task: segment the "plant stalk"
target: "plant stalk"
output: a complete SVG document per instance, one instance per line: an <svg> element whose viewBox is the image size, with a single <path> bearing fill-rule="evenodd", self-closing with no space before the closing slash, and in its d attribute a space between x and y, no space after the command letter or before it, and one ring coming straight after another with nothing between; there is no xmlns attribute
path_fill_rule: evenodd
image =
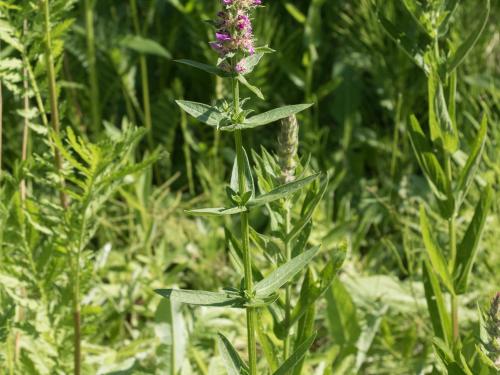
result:
<svg viewBox="0 0 500 375"><path fill-rule="evenodd" d="M249 246L249 223L248 212L243 212L240 214L241 226L242 245L245 280L245 286L247 294L251 296L253 289L253 281L251 256ZM256 337L256 312L254 307L246 307L247 319L248 352L250 375L257 375ZM237 157L237 162L239 189L240 197L246 192L245 173L245 158L241 130L235 130L235 142ZM240 111L239 104L239 85L237 80L233 78L232 84L233 86L233 97L234 113L236 117Z"/></svg>
<svg viewBox="0 0 500 375"><path fill-rule="evenodd" d="M2 82L0 79L0 179L2 175L2 164L3 144L3 101L2 86Z"/></svg>
<svg viewBox="0 0 500 375"><path fill-rule="evenodd" d="M291 303L291 297L292 289L291 283L287 283L285 291L285 330L284 353L284 360L288 359L290 353L291 337L290 333ZM285 205L285 235L287 238L290 231L291 221L290 202L287 198ZM289 262L292 257L292 248L288 239L285 239L284 243L285 249L285 255L286 257L285 262Z"/></svg>
<svg viewBox="0 0 500 375"><path fill-rule="evenodd" d="M51 123L53 131L59 136L60 130L60 123L58 107L57 90L53 55L52 50L51 32L50 15L49 0L45 0L43 3L45 22L45 30L46 48L45 52L46 58L47 74L49 90L51 111ZM80 375L81 371L81 334L80 311L77 307L79 303L74 303L73 309L74 329L74 375ZM56 167L60 174L62 187L60 194L60 199L63 209L67 210L69 206L68 198L64 190L65 181L62 175L62 158L58 150L54 148ZM77 276L77 281L74 285L75 289L79 289L78 281L79 277ZM79 297L74 296L75 299Z"/></svg>
<svg viewBox="0 0 500 375"><path fill-rule="evenodd" d="M85 12L86 32L87 52L88 70L89 76L90 96L92 123L92 129L95 134L99 131L101 122L101 115L99 105L100 102L99 97L98 74L96 64L95 38L94 29L94 0L85 0Z"/></svg>
<svg viewBox="0 0 500 375"><path fill-rule="evenodd" d="M21 157L23 162L27 160L28 147L29 139L29 121L27 116L29 109L29 94L28 71L25 66L23 69L23 76L24 98L24 110L25 112L23 128L22 147L22 153ZM20 187L21 201L24 203L26 199L26 183L23 177L20 183ZM26 18L23 23L24 35L27 35L28 28L28 24Z"/></svg>
<svg viewBox="0 0 500 375"><path fill-rule="evenodd" d="M453 274L455 267L457 254L456 233L456 216L454 212L448 221L448 227L450 259L449 268L450 273ZM453 292L450 297L451 301L451 314L452 328L453 340L455 346L460 340L459 335L458 300L458 296ZM451 183L453 176L451 161L451 157L449 153L446 153L445 160L445 167L448 179Z"/></svg>
<svg viewBox="0 0 500 375"><path fill-rule="evenodd" d="M147 135L148 145L151 152L154 146L152 130L152 121L150 101L149 84L147 64L146 58L142 53L139 59L141 79L142 91L144 115L144 126L148 131ZM133 23L135 33L139 36L142 36L139 20L136 0L130 0L131 12Z"/></svg>
<svg viewBox="0 0 500 375"><path fill-rule="evenodd" d="M48 82L50 99L51 113L51 124L54 132L59 136L60 130L60 121L58 107L57 90L53 55L52 50L51 30L50 17L49 0L45 0L43 3L44 7L45 25L46 51L45 49ZM57 170L60 172L62 171L62 159L59 151L55 148L55 162ZM61 206L66 210L69 204L67 195L64 192L61 188L60 195ZM61 173L61 182L64 188L64 179Z"/></svg>

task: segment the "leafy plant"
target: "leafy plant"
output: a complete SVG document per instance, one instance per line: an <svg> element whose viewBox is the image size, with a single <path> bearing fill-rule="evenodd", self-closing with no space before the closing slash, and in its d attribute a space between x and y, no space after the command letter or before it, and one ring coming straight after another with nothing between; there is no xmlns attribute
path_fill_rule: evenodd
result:
<svg viewBox="0 0 500 375"><path fill-rule="evenodd" d="M258 115L249 116L253 110L244 109L248 100L240 100L239 89L240 83L249 88L254 94L263 99L261 92L247 81L245 76L252 72L264 55L273 51L267 47L254 48L252 30L248 11L261 4L259 0L227 2L214 25L218 28L216 35L217 41L211 43L212 47L220 56L216 67L189 60L179 60L184 64L224 78L230 78L232 86L232 102L225 101L215 106L189 101L176 101L180 108L196 119L220 131L234 133L236 155L230 183L226 190L230 203L229 207L196 209L187 212L192 215L214 216L239 215L241 228L239 240L231 233L234 260L244 275L240 288L227 288L221 292L169 289L156 291L161 295L173 301L195 305L245 308L247 319L247 334L248 366L239 356L228 340L219 334L219 347L225 362L228 374L245 373L257 375L257 362L256 335L260 337L270 368L274 374L301 373L303 357L314 341L315 334L311 332L314 319L314 302L329 286L343 261L341 256L323 270L319 281L309 272L302 289L298 308L292 311L291 298L291 282L300 271L307 267L318 251L318 246L305 251L313 212L324 193L329 177L323 176L318 192L310 191L302 209L303 217L293 228L290 214L292 201L297 199L299 192L320 178L320 173L295 179L294 166L298 144L298 126L293 116L311 106L307 104L280 107ZM257 173L261 194L257 192L248 155L243 145L242 132L273 123L292 116L292 125L283 124L283 132L280 139L282 178L277 161L266 152L261 157L257 156L258 164ZM272 228L278 232L283 244L279 254L267 247L273 240L260 235L249 226L249 214L262 206L266 206L272 219ZM277 364L267 332L258 329L258 319L264 306L271 310L274 321L274 329L284 342L283 362L276 370ZM268 257L272 255L277 265L276 269L266 276L254 270L254 256L250 243L251 237ZM284 311L285 315L283 322L276 307L271 307L279 299L278 290L287 283ZM295 346L295 353L291 354L291 327L299 322Z"/></svg>
<svg viewBox="0 0 500 375"><path fill-rule="evenodd" d="M473 48L483 31L490 12L490 0L484 2L478 25L460 45L456 46L449 37L450 24L458 4L456 1L437 1L424 4L411 0L403 2L402 19L394 23L381 14L379 19L386 31L398 45L424 72L427 79L428 95L428 136L424 131L415 115L411 115L409 133L417 161L434 195L440 218L448 223L447 252L433 233L426 206L420 205L420 227L427 257L423 264L427 303L435 335L434 343L443 368L449 373L471 373L471 364L468 364L463 354L459 328L459 314L458 297L467 291L468 282L492 199L492 187L484 186L474 215L465 232L461 241L457 242L457 218L476 175L482 156L487 133L487 118L484 114L479 131L466 163L455 168L453 158L460 146L460 130L457 121L456 94L459 75L457 68ZM447 316L441 284L450 295L450 310Z"/></svg>

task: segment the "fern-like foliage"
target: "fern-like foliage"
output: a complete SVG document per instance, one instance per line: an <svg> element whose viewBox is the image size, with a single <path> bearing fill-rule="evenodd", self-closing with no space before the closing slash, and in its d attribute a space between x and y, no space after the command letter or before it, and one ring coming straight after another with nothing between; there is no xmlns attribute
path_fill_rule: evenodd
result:
<svg viewBox="0 0 500 375"><path fill-rule="evenodd" d="M19 357L14 368L21 373L52 374L69 372L72 368L72 350L67 344L73 337L71 319L76 298L85 302L84 297L93 274L92 259L95 253L91 243L99 224L99 212L117 189L125 183L133 181L134 175L149 166L159 158L159 153L155 152L140 162L134 163L133 152L145 131L127 127L122 133L115 132L113 136L97 144L91 143L78 136L69 128L64 138L51 134L52 147L59 151L65 160L62 173L57 173L53 166L51 153L35 157L36 164L25 168L24 175L34 185L33 194L23 203L15 188L19 181L11 177L11 183L5 185L0 206L0 247L2 255L0 301L5 308L0 315L0 346L18 346ZM49 193L55 189L63 191L71 197L69 208L65 209ZM13 362L12 358L0 359L0 364ZM62 184L62 176L66 183Z"/></svg>

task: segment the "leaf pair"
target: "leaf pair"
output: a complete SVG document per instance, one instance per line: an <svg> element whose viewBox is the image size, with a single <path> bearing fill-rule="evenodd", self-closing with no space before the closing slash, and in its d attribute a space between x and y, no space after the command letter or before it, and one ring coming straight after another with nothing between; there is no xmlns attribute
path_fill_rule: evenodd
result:
<svg viewBox="0 0 500 375"><path fill-rule="evenodd" d="M306 267L319 250L319 247L314 247L289 261L272 272L266 277L254 285L251 298L245 297L242 292L231 290L227 290L220 292L174 289L159 289L154 291L165 298L171 299L177 302L193 305L217 307L223 307L242 308L248 306L261 306L274 302L276 292L285 284Z"/></svg>
<svg viewBox="0 0 500 375"><path fill-rule="evenodd" d="M176 103L187 113L201 122L221 130L222 131L230 131L250 129L266 125L298 113L312 106L312 104L303 104L286 106L269 111L246 119L240 124L225 125L230 119L216 107L201 103L189 101L177 100Z"/></svg>
<svg viewBox="0 0 500 375"><path fill-rule="evenodd" d="M287 197L302 189L311 183L320 176L320 174L316 174L281 186L269 192L243 202L244 206L240 206L229 208L211 208L187 210L186 213L197 216L221 216L237 214L243 212L245 212L252 208L259 207ZM237 180L234 176L231 183L231 191L233 195L238 193L233 189L236 188ZM247 183L249 187L253 186L253 180L251 180L251 175L247 175Z"/></svg>

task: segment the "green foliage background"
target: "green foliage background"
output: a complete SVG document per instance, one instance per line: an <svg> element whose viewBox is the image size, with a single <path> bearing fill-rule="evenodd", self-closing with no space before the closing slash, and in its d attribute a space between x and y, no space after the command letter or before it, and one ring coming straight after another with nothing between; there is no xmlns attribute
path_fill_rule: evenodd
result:
<svg viewBox="0 0 500 375"><path fill-rule="evenodd" d="M83 290L84 373L169 373L171 367L184 366L182 374L222 374L215 343L216 331L225 331L236 347L245 348L243 315L231 311L183 308L162 302L152 290L168 286L214 291L221 285L236 285L242 276L233 273L223 232L230 221L187 217L183 211L201 205L220 206L234 157L231 140L185 116L174 103L175 98L211 103L230 95L230 89L221 80L173 62L182 57L214 64L216 57L208 45L214 30L204 21L215 17L218 1L180 0L139 0L136 26L127 1L95 0L94 16L98 102L90 87L84 1L51 0L54 46L62 126L101 146L102 163L144 161L127 180L94 192L110 199L88 212L92 227L87 230ZM427 112L426 78L385 33L377 18L379 4L374 0L291 1L272 1L255 14L254 27L259 44L267 44L278 52L267 56L250 77L267 100L255 102L259 111L279 105L314 102L313 109L299 116L302 157L310 154L313 168L330 172L333 180L316 216L312 241L328 251L347 241L350 254L339 279L318 305L318 337L306 366L310 374L429 374L435 360L422 284L421 265L424 252L418 221L418 203L434 206L432 195L417 165L406 131L411 112L424 119ZM70 276L66 274L64 256L51 253L75 241L58 220L54 172L49 165L50 153L40 112L23 113L22 54L5 42L10 31L22 41L43 101L49 108L43 49L42 16L34 2L0 1L0 71L3 89L3 177L0 195L0 374L9 371L15 333L20 331L22 374L69 373L71 368ZM483 113L488 116L490 125L478 186L492 185L495 195L468 292L461 301L461 324L466 350L472 350L477 334L477 304L484 307L500 284L500 225L499 30L500 3L493 1L490 19L478 43L459 70L457 118L464 146L472 145ZM482 9L478 1L462 1L451 34L456 41L462 40ZM244 135L248 146L258 152L261 145L276 153L278 128L273 126ZM131 125L146 126L142 67L147 67L151 112L151 130L130 154L137 135L130 134ZM23 176L28 180L29 216L15 213L17 184ZM29 148L30 160L20 164L23 121L28 117L32 129ZM471 218L479 194L474 187L463 218ZM254 214L251 223L265 233L270 218ZM394 18L402 10L396 0L383 9ZM105 138L121 139L124 150L114 149ZM24 306L27 320L16 320L16 306ZM96 129L91 115L94 104L102 121ZM82 225L77 205L71 226ZM74 166L67 166L67 173L86 179ZM112 169L96 170L96 177L120 172ZM167 151L159 161L150 166L157 150ZM444 236L446 227L434 226L435 236ZM28 20L28 35L22 36L24 18ZM457 154L455 162L464 164L466 155ZM36 92L30 92L34 109ZM172 336L178 340L172 351ZM87 186L81 196L94 189ZM254 95L244 90L241 97Z"/></svg>

